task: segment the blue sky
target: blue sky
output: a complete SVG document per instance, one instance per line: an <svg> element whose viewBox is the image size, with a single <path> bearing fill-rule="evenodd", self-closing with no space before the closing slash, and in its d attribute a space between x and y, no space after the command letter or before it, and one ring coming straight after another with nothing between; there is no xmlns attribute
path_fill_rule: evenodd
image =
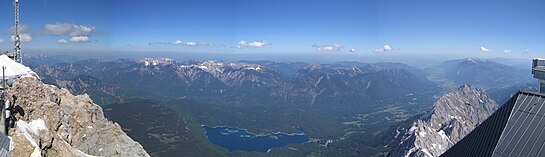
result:
<svg viewBox="0 0 545 157"><path fill-rule="evenodd" d="M125 52L142 52L205 53L244 54L276 54L343 55L348 57L359 56L440 56L475 57L504 57L521 58L538 57L545 52L545 1L519 0L504 1L500 0L459 0L455 1L437 0L274 0L265 1L245 0L162 0L152 1L130 0L21 0L21 21L25 26L25 34L32 39L23 43L23 50L38 52L64 51L74 53L104 52L108 53ZM3 1L0 5L0 18L4 20L0 24L2 31L0 49L4 51L11 49L10 35L7 31L13 22L11 2Z"/></svg>
<svg viewBox="0 0 545 157"><path fill-rule="evenodd" d="M23 49L39 51L44 50L68 50L72 51L95 49L93 48L108 49L110 37L111 17L110 1L106 0L78 1L63 0L61 1L55 0L20 0L20 18L24 28L22 33L28 34L32 37L32 41L22 42ZM59 39L69 40L72 36L65 34L56 35L44 34L43 30L45 24L71 24L84 26L95 27L96 31L89 35L92 39L97 41L67 45L58 44ZM0 46L0 50L11 50L13 44L10 40L11 33L7 30L13 26L13 1L2 1L0 4L0 19L3 19L0 24L0 28L2 33L0 37L4 42Z"/></svg>

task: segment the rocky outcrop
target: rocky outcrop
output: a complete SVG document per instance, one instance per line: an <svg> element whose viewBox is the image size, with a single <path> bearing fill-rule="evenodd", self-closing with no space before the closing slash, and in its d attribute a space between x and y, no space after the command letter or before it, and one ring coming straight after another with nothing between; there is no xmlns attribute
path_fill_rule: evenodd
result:
<svg viewBox="0 0 545 157"><path fill-rule="evenodd" d="M434 105L434 107L420 118L412 123L410 127L397 129L396 139L398 140L396 148L390 152L389 156L397 157L398 156L426 156L430 157L439 156L469 133L495 111L498 107L497 103L493 100L481 89L474 88L468 85L460 86L457 90L445 94L438 98Z"/></svg>
<svg viewBox="0 0 545 157"><path fill-rule="evenodd" d="M16 115L17 121L14 127L9 129L9 136L11 136L13 142L10 148L10 156L87 156L91 155L96 156L149 156L140 144L134 141L124 133L119 125L110 121L104 117L102 108L92 102L88 95L81 95L75 96L65 89L60 89L54 86L44 84L38 79L34 77L17 78L9 92L9 96L23 111Z"/></svg>

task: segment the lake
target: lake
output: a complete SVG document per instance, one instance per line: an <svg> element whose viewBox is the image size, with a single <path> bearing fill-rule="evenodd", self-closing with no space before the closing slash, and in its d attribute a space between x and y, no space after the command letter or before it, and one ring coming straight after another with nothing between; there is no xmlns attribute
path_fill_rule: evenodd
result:
<svg viewBox="0 0 545 157"><path fill-rule="evenodd" d="M249 151L266 152L272 148L282 147L294 143L303 143L309 141L309 136L303 133L295 134L274 133L265 135L260 135L248 132L248 131L236 128L224 127L210 127L204 126L208 140L215 144L232 151L236 150Z"/></svg>

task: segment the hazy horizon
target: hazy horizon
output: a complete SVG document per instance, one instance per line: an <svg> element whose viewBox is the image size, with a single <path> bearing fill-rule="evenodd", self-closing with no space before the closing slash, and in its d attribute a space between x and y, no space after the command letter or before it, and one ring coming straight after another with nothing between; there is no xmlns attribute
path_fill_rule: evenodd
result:
<svg viewBox="0 0 545 157"><path fill-rule="evenodd" d="M545 13L541 8L545 3L540 1L470 1L440 2L427 0L405 1L398 0L386 1L354 1L350 0L336 1L254 1L240 0L218 1L211 0L197 1L111 1L103 0L78 2L63 0L59 1L20 1L22 42L23 53L69 53L75 56L102 56L109 58L138 56L144 53L148 56L167 57L177 58L186 55L188 59L219 59L262 60L266 59L294 61L362 61L360 62L406 60L410 58L430 60L446 60L450 58L494 58L529 59L542 56L545 48L541 43L545 42L545 19L541 18ZM0 23L0 29L6 30L0 36L0 50L11 50L13 45L10 38L12 22ZM0 18L11 22L11 5L6 1L1 7Z"/></svg>

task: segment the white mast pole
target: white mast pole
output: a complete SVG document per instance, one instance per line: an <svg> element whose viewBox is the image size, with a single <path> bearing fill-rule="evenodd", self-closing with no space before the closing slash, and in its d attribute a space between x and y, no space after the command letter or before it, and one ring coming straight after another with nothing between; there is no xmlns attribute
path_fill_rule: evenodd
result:
<svg viewBox="0 0 545 157"><path fill-rule="evenodd" d="M15 46L14 44L15 61L21 63L22 65L22 55L20 45L21 42L20 42L19 17L19 0L14 0L15 12L15 21L14 38Z"/></svg>

